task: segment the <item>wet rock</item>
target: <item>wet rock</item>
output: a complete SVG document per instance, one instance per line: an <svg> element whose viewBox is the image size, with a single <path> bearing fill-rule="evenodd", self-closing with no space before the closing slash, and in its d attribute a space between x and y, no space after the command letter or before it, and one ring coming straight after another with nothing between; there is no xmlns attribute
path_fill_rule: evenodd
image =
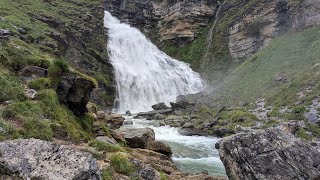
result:
<svg viewBox="0 0 320 180"><path fill-rule="evenodd" d="M128 110L126 112L127 117L128 116L132 116L131 112Z"/></svg>
<svg viewBox="0 0 320 180"><path fill-rule="evenodd" d="M133 122L130 120L125 120L123 123L123 125L133 125Z"/></svg>
<svg viewBox="0 0 320 180"><path fill-rule="evenodd" d="M35 99L37 94L37 91L33 89L26 89L25 92L26 97L29 99Z"/></svg>
<svg viewBox="0 0 320 180"><path fill-rule="evenodd" d="M156 114L158 114L167 115L172 114L173 110L171 109L166 109L164 110L157 110L146 112L142 112L138 113L136 117L139 117L137 118L142 117L149 118L153 119Z"/></svg>
<svg viewBox="0 0 320 180"><path fill-rule="evenodd" d="M171 148L165 144L159 141L150 141L147 146L147 149L154 150L152 151L158 152L162 154L164 154L168 156L170 156L172 153Z"/></svg>
<svg viewBox="0 0 320 180"><path fill-rule="evenodd" d="M189 122L185 123L182 127L183 128L194 128L195 127L194 123Z"/></svg>
<svg viewBox="0 0 320 180"><path fill-rule="evenodd" d="M228 135L235 134L235 131L231 129L225 128L221 127L223 128L214 128L212 131L212 135L219 137L224 137Z"/></svg>
<svg viewBox="0 0 320 180"><path fill-rule="evenodd" d="M191 103L187 101L181 101L174 103L175 102L170 102L170 104L173 110L174 109L182 109L193 108L195 105L195 103Z"/></svg>
<svg viewBox="0 0 320 180"><path fill-rule="evenodd" d="M219 151L220 157L226 168L227 175L231 179L272 179L276 180L289 179L320 179L320 171L319 167L320 163L320 152L313 148L311 145L307 144L296 138L291 134L279 128L271 128L266 130L260 130L245 134L238 134L224 139L219 142Z"/></svg>
<svg viewBox="0 0 320 180"><path fill-rule="evenodd" d="M59 81L56 91L58 95L60 102L67 105L69 109L73 111L75 114L79 115L83 114L87 112L87 110L86 106L89 101L91 92L94 88L94 86L93 82L86 79L73 74L70 74L63 76L60 79L60 83Z"/></svg>
<svg viewBox="0 0 320 180"><path fill-rule="evenodd" d="M163 120L167 117L165 115L158 113L154 116L155 121L156 120Z"/></svg>
<svg viewBox="0 0 320 180"><path fill-rule="evenodd" d="M96 139L98 141L111 144L116 145L117 143L117 142L114 138L105 136L97 136Z"/></svg>
<svg viewBox="0 0 320 180"><path fill-rule="evenodd" d="M120 135L121 136L123 136L127 145L132 148L142 148L142 149L147 147L148 143L155 140L155 136L154 131L150 128L138 128L126 127L122 127L114 131L116 133Z"/></svg>
<svg viewBox="0 0 320 180"><path fill-rule="evenodd" d="M153 107L152 108L155 110L162 110L169 109L169 107L164 103L159 103L151 106Z"/></svg>
<svg viewBox="0 0 320 180"><path fill-rule="evenodd" d="M0 176L5 175L17 175L12 179L57 179L100 180L101 178L98 165L96 161L91 154L72 149L66 146L60 145L45 141L33 139L19 139L17 140L0 142L0 165L2 172Z"/></svg>
<svg viewBox="0 0 320 180"><path fill-rule="evenodd" d="M37 66L27 66L25 67L20 71L20 75L23 80L26 81L32 80L34 79L47 77L48 72L46 71L48 70Z"/></svg>
<svg viewBox="0 0 320 180"><path fill-rule="evenodd" d="M183 128L185 129L180 129L179 132L181 135L190 136L198 135L199 136L204 136L208 134L208 133L202 130L194 128Z"/></svg>

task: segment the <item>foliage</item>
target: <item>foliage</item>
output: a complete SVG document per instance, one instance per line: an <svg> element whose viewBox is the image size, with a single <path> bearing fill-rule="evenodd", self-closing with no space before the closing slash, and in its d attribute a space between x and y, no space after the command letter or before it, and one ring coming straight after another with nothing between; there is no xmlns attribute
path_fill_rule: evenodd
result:
<svg viewBox="0 0 320 180"><path fill-rule="evenodd" d="M128 157L122 153L114 153L116 154L112 154L109 159L110 159L110 164L111 166L116 172L127 175L131 175L134 170L134 169L133 165L129 162Z"/></svg>

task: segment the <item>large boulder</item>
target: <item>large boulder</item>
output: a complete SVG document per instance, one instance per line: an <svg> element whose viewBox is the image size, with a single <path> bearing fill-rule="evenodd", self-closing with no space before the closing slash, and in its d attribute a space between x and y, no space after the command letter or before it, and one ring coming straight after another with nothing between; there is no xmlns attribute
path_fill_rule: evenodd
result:
<svg viewBox="0 0 320 180"><path fill-rule="evenodd" d="M147 148L148 149L152 150L156 152L170 156L172 153L171 148L167 145L162 142L158 141L152 141L148 143Z"/></svg>
<svg viewBox="0 0 320 180"><path fill-rule="evenodd" d="M245 134L238 134L224 139L217 143L216 146L218 148L221 159L226 168L227 175L231 179L238 180L242 179L251 180L261 180L270 179L274 180L293 179L320 179L320 152L315 149L310 145L303 142L284 130L279 128L271 128L271 129L255 131Z"/></svg>
<svg viewBox="0 0 320 180"><path fill-rule="evenodd" d="M23 80L28 81L34 79L40 78L47 77L48 72L47 69L42 68L37 66L28 66L24 67L20 72L20 75Z"/></svg>
<svg viewBox="0 0 320 180"><path fill-rule="evenodd" d="M70 74L61 77L56 90L60 101L68 106L70 110L72 110L75 114L79 115L83 114L88 111L87 110L86 106L89 101L91 92L93 91L94 87L94 83L91 81L84 78L70 73Z"/></svg>
<svg viewBox="0 0 320 180"><path fill-rule="evenodd" d="M58 145L50 142L34 139L19 139L17 140L0 142L0 179L40 179L57 180L55 179L64 180L70 179L77 180L100 180L101 178L97 161L89 153L83 152L66 147L68 146Z"/></svg>
<svg viewBox="0 0 320 180"><path fill-rule="evenodd" d="M152 105L152 107L154 110L158 110L169 109L169 107L164 103L157 103L159 104Z"/></svg>
<svg viewBox="0 0 320 180"><path fill-rule="evenodd" d="M150 128L138 128L126 127L122 127L114 131L113 135L114 134L118 134L116 135L121 136L124 138L127 145L132 148L141 148L143 149L147 147L148 143L155 140L155 136L154 131Z"/></svg>

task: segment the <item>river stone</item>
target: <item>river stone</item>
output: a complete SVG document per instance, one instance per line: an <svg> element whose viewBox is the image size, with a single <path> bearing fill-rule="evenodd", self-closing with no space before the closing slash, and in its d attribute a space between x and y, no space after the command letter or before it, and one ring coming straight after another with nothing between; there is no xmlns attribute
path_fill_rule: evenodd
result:
<svg viewBox="0 0 320 180"><path fill-rule="evenodd" d="M8 178L13 175L13 179L18 179L17 176L24 179L30 179L67 180L71 179L76 180L100 180L101 178L97 161L93 158L91 154L72 149L66 146L60 145L45 141L34 139L16 139L18 140L0 142L0 164L1 170L0 175L0 179Z"/></svg>
<svg viewBox="0 0 320 180"><path fill-rule="evenodd" d="M265 130L260 130L244 134L238 134L224 139L219 142L216 147L219 148L220 157L226 169L227 174L230 179L263 180L270 179L274 180L295 179L320 179L320 152L311 146L296 138L282 129L278 128L272 128Z"/></svg>
<svg viewBox="0 0 320 180"><path fill-rule="evenodd" d="M155 110L160 110L169 109L169 108L166 104L162 102L163 103L157 103L159 104L152 105L152 108Z"/></svg>
<svg viewBox="0 0 320 180"><path fill-rule="evenodd" d="M148 143L147 148L148 149L152 150L156 152L170 156L172 153L171 148L162 142L158 141L152 141Z"/></svg>
<svg viewBox="0 0 320 180"><path fill-rule="evenodd" d="M117 134L124 137L126 143L129 147L134 148L141 148L143 149L147 147L148 143L155 140L155 136L154 131L150 128L140 128L126 127L122 127L114 131Z"/></svg>

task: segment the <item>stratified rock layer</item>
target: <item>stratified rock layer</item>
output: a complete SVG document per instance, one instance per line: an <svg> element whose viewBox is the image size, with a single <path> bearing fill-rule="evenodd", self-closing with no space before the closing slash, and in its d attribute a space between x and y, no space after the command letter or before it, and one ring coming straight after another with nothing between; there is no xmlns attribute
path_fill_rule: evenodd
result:
<svg viewBox="0 0 320 180"><path fill-rule="evenodd" d="M273 129L261 130L246 134L239 134L224 139L216 144L216 146L219 150L220 156L226 168L226 172L230 179L239 180L263 180L270 179L274 180L287 179L320 179L320 153L316 149L296 138L292 135L279 128L271 128Z"/></svg>
<svg viewBox="0 0 320 180"><path fill-rule="evenodd" d="M105 1L105 8L113 15L120 19L120 20L130 24L138 28L148 35L152 39L154 39L162 41L169 41L179 43L191 42L197 35L199 28L207 25L209 21L214 15L218 3L214 0L191 0L179 1L153 0L139 1L141 0L112 0L110 1Z"/></svg>
<svg viewBox="0 0 320 180"><path fill-rule="evenodd" d="M59 145L45 141L33 139L24 140L22 139L11 141L5 141L0 143L0 179L12 178L17 179L21 178L26 179L32 179L65 180L69 179L78 180L100 180L101 178L98 166L96 160L88 153L83 152L71 149L65 146Z"/></svg>

